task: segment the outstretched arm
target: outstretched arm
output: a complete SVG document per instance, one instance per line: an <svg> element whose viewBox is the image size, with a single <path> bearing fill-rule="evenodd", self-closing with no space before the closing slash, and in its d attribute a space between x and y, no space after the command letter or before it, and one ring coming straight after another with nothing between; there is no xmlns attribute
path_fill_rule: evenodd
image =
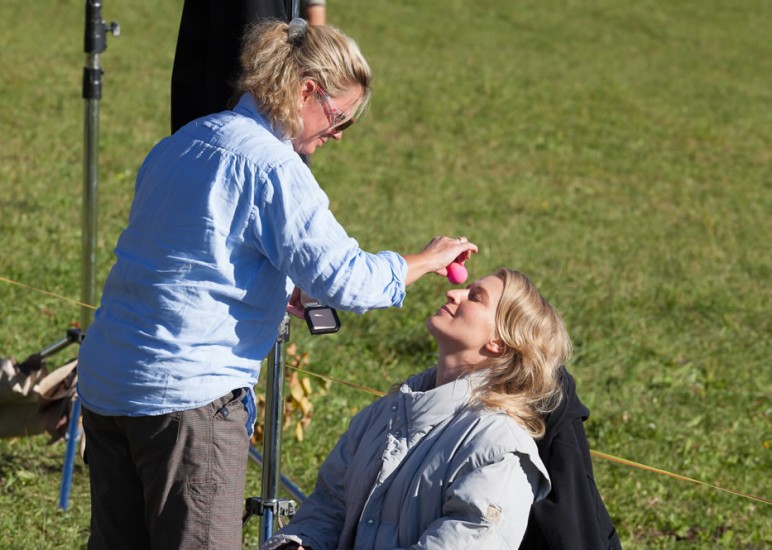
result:
<svg viewBox="0 0 772 550"><path fill-rule="evenodd" d="M411 284L424 275L432 272L442 276L448 276L447 266L454 261L462 263L469 259L472 253L476 253L478 249L477 245L468 241L465 237L453 238L441 236L436 236L428 243L420 253L403 255L407 266L407 273L405 281L406 286ZM305 309L300 299L301 289L296 287L287 306L287 312L295 317L303 319Z"/></svg>

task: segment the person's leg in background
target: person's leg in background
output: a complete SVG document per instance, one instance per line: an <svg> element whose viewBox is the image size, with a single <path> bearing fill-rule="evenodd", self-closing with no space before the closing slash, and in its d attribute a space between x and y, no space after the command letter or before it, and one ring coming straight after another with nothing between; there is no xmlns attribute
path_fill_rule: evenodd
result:
<svg viewBox="0 0 772 550"><path fill-rule="evenodd" d="M180 25L171 81L171 125L172 133L194 119L226 109L233 94L240 70L239 56L241 47L241 39L247 26L261 19L273 18L287 21L291 10L291 2L283 0L185 0Z"/></svg>

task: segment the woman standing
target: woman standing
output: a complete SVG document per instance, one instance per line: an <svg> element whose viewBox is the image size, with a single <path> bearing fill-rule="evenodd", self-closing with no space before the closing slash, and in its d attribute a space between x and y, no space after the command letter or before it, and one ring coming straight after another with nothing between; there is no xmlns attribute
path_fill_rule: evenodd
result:
<svg viewBox="0 0 772 550"><path fill-rule="evenodd" d="M78 390L82 399L92 494L91 548L239 548L249 438L254 420L254 393L260 363L275 341L285 310L299 314L303 307L295 300L287 307L295 284L330 307L357 312L402 305L406 286L428 272L446 275L449 262L466 259L478 248L464 238L436 237L418 254L367 253L345 232L328 208L329 201L300 157L341 136L365 107L371 94L371 71L354 41L332 27L308 25L298 18L289 24L271 21L259 25L247 36L241 59L240 98L232 110L194 120L153 147L139 171L128 224L115 246L116 261L105 283L100 308L80 350Z"/></svg>

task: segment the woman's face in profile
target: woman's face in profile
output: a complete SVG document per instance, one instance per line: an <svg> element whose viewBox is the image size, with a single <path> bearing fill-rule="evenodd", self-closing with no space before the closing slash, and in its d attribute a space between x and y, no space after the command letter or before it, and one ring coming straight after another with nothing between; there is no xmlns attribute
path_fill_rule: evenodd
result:
<svg viewBox="0 0 772 550"><path fill-rule="evenodd" d="M292 140L294 150L300 154L310 155L329 139L341 140L344 127L348 127L353 119L353 115L361 99L363 89L358 85L354 85L336 97L331 97L315 82L309 80L304 82L301 92L300 114L303 121L303 130L301 134Z"/></svg>
<svg viewBox="0 0 772 550"><path fill-rule="evenodd" d="M496 339L496 314L499 302L503 293L503 281L498 277L492 275L476 281L464 289L451 289L446 294L446 302L427 322L427 328L444 351L480 350L489 342Z"/></svg>

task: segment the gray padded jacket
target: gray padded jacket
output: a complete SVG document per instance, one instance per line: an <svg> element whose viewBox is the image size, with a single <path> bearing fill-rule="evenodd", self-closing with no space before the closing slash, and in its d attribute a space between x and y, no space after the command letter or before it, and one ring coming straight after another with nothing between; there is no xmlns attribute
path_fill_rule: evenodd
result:
<svg viewBox="0 0 772 550"><path fill-rule="evenodd" d="M320 469L315 490L302 504L291 522L263 545L263 550L273 550L293 541L313 550L355 549L372 550L405 548L450 550L491 549L517 549L525 531L531 504L544 498L550 490L549 479L534 442L527 432L511 418L501 412L485 410L470 405L471 389L477 378L473 375L435 388L435 369L430 369L408 379L397 391L380 399L357 414Z"/></svg>

